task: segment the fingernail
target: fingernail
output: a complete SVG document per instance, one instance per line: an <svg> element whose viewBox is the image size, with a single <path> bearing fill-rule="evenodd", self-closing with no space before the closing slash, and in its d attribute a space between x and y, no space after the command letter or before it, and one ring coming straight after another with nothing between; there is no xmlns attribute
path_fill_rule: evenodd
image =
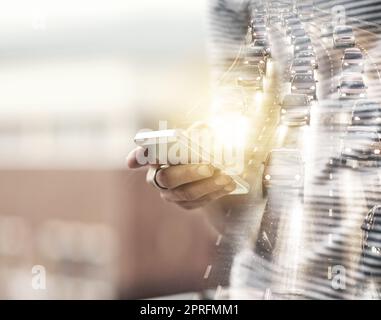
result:
<svg viewBox="0 0 381 320"><path fill-rule="evenodd" d="M215 180L215 183L218 185L226 185L230 183L231 182L231 178L230 177L225 175L220 175L222 176L218 176Z"/></svg>
<svg viewBox="0 0 381 320"><path fill-rule="evenodd" d="M235 184L231 184L227 185L224 189L225 191L230 192L234 191L236 187Z"/></svg>
<svg viewBox="0 0 381 320"><path fill-rule="evenodd" d="M213 170L212 170L211 166L207 165L202 165L200 166L199 166L197 170L198 174L200 174L202 176L208 177L212 175L213 174Z"/></svg>

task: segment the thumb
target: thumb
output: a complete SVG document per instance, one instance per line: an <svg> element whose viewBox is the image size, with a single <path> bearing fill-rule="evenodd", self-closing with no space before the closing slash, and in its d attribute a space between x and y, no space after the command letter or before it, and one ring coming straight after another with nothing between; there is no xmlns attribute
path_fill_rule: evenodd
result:
<svg viewBox="0 0 381 320"><path fill-rule="evenodd" d="M135 169L145 166L138 162L138 159L142 159L144 155L144 153L148 150L142 147L137 147L128 154L126 158L127 165L129 169Z"/></svg>

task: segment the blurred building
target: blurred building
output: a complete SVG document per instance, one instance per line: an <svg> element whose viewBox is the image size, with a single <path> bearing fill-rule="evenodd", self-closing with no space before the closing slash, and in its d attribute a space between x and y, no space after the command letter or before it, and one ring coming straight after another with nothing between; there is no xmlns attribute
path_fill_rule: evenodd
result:
<svg viewBox="0 0 381 320"><path fill-rule="evenodd" d="M33 1L17 0L0 4L0 105L0 298L68 298L77 299L135 297L152 296L202 288L204 272L210 258L215 235L199 213L186 213L163 203L154 190L145 184L144 172L129 172L125 170L124 158L133 146L133 135L141 128L154 126L158 120L173 120L173 107L178 114L186 114L197 99L205 93L205 71L200 63L203 58L203 17L198 17L203 7L202 0L189 4L166 0L159 5L151 1ZM46 290L36 290L31 286L33 265L42 265L46 270Z"/></svg>

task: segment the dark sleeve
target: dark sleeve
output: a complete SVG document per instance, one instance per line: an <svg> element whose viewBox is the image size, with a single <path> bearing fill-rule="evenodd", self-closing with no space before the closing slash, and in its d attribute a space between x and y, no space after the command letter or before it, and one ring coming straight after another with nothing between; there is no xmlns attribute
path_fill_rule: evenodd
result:
<svg viewBox="0 0 381 320"><path fill-rule="evenodd" d="M209 16L210 20L210 37L209 41L210 51L210 58L214 79L218 78L218 75L222 74L236 58L241 46L244 42L249 22L250 0L211 0Z"/></svg>

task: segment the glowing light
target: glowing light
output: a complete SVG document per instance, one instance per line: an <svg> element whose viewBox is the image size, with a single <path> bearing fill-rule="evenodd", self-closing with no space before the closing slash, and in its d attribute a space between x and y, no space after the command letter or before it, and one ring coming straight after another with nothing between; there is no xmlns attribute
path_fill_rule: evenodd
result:
<svg viewBox="0 0 381 320"><path fill-rule="evenodd" d="M249 130L249 124L247 118L241 114L237 113L226 113L222 115L216 115L208 122L212 131L217 147L225 147L231 148L244 147L245 145Z"/></svg>

